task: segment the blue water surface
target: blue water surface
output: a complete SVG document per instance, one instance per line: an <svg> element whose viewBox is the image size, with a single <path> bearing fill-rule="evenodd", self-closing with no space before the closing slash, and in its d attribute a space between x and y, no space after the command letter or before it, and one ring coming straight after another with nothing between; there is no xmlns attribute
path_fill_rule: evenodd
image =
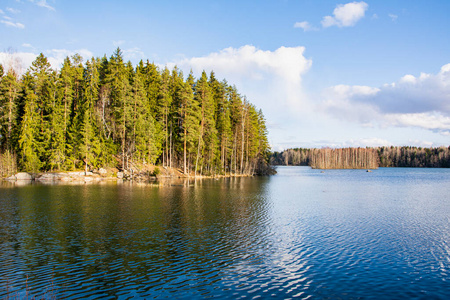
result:
<svg viewBox="0 0 450 300"><path fill-rule="evenodd" d="M0 186L0 298L89 299L146 299L159 298L196 299L213 298L235 299L244 298L283 299L293 298L330 299L450 299L450 169L381 168L372 172L361 170L314 170L307 167L277 167L278 174L270 177L212 179L161 184L116 183L81 185L52 185L32 184L21 186L3 181Z"/></svg>

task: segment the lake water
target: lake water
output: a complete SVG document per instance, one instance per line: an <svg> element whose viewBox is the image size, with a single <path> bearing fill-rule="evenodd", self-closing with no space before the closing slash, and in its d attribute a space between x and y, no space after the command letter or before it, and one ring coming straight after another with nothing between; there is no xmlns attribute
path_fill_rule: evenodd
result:
<svg viewBox="0 0 450 300"><path fill-rule="evenodd" d="M34 184L20 187L0 181L0 298L95 299L129 299L170 298L202 299L211 297L237 299L241 298L384 299L450 299L450 169L379 169L369 173L364 170L313 170L307 167L278 167L278 175L272 177L211 179L187 183L177 182L163 186L131 184L53 185Z"/></svg>

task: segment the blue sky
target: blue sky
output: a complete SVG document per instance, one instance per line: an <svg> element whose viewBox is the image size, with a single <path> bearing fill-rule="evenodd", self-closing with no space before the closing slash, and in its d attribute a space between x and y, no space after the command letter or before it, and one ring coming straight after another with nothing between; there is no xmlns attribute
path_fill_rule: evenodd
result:
<svg viewBox="0 0 450 300"><path fill-rule="evenodd" d="M59 68L65 56L79 53L86 59L111 54L118 45L124 51L124 56L135 64L141 59L153 61L162 66L179 66L187 74L191 68L198 77L202 70L215 71L217 77L236 85L239 91L264 112L269 126L269 138L274 150L292 147L331 147L397 145L436 146L450 145L450 13L450 0L415 1L369 1L293 0L265 1L117 1L1 0L0 5L0 60L4 65L11 58L7 49L13 49L24 71L41 51L47 56L55 68Z"/></svg>

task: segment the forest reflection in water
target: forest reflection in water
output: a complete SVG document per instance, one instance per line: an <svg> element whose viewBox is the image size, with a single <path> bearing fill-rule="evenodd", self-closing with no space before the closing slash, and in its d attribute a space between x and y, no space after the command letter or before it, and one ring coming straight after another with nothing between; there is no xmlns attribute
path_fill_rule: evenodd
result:
<svg viewBox="0 0 450 300"><path fill-rule="evenodd" d="M33 184L19 187L2 182L0 201L0 297L33 295L37 297L74 299L85 298L203 298L212 296L221 298L264 297L369 298L419 298L424 297L447 298L450 294L448 286L450 262L449 240L450 188L450 174L449 170L415 169L380 169L370 173L360 170L331 170L324 173L305 167L278 167L278 175L270 177L206 179L195 181L166 181L162 186L153 184L119 183L80 185L51 185Z"/></svg>
<svg viewBox="0 0 450 300"><path fill-rule="evenodd" d="M88 291L105 296L131 292L138 286L142 287L144 295L154 293L153 288L165 288L157 293L161 295L182 289L183 285L190 286L192 296L201 292L202 287L207 290L212 289L211 281L220 280L227 268L232 266L241 259L249 263L259 257L251 257L252 248L261 244L268 216L264 198L257 197L268 178L226 178L217 180L202 180L195 182L172 181L161 187L152 184L56 185L33 184L28 186L3 188L1 219L1 261L6 264L2 271L3 285L10 284L10 291L21 291L24 276L28 275L28 288L39 294L44 286L51 283L68 298L75 298Z"/></svg>

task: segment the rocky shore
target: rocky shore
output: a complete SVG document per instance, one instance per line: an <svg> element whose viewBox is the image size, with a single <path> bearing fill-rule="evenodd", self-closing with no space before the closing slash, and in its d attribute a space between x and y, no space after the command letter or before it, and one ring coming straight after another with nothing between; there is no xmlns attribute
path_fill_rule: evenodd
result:
<svg viewBox="0 0 450 300"><path fill-rule="evenodd" d="M102 181L125 180L132 180L143 181L156 180L156 175L151 172L130 172L126 171L122 172L114 168L109 169L99 168L101 169L86 172L84 171L60 172L46 172L40 173L20 172L4 179L8 181L25 181L48 182L97 182Z"/></svg>
<svg viewBox="0 0 450 300"><path fill-rule="evenodd" d="M115 180L119 179L124 178L123 173L119 172L114 176L110 174L108 175L106 171L101 173L97 172L96 173L92 172L75 171L73 172L56 172L38 173L34 173L20 172L16 174L9 177L5 178L5 180L10 181L26 181L49 182L54 182L58 181L63 182L92 182L110 180Z"/></svg>
<svg viewBox="0 0 450 300"><path fill-rule="evenodd" d="M12 182L23 183L35 181L35 182L50 183L64 182L81 183L90 183L108 181L125 180L141 182L161 180L167 179L208 178L233 177L241 177L244 175L229 176L231 175L202 176L191 174L184 174L180 169L163 167L157 171L133 172L126 171L122 172L115 169L101 169L86 172L84 171L60 172L46 172L40 173L20 172L3 179Z"/></svg>

